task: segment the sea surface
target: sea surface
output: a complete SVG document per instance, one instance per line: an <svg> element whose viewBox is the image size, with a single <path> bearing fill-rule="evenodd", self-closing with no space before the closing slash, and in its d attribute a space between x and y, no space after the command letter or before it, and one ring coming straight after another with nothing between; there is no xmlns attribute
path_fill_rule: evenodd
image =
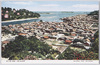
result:
<svg viewBox="0 0 100 65"><path fill-rule="evenodd" d="M88 14L90 12L73 12L59 11L40 11L36 12L38 13L42 16L38 19L34 19L28 20L20 21L6 22L2 22L2 26L12 24L13 25L14 24L18 24L30 22L37 22L41 20L44 22L63 22L63 21L59 19L61 18L68 17L82 14Z"/></svg>

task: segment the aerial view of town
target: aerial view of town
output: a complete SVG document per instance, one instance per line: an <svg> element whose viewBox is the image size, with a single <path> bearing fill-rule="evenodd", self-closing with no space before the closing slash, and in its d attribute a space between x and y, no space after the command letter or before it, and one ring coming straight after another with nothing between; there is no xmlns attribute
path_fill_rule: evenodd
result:
<svg viewBox="0 0 100 65"><path fill-rule="evenodd" d="M1 50L2 57L1 60L99 60L99 3L95 1L91 2L81 1L77 1L73 2L69 1L28 1L2 1L1 14L2 19L1 26Z"/></svg>

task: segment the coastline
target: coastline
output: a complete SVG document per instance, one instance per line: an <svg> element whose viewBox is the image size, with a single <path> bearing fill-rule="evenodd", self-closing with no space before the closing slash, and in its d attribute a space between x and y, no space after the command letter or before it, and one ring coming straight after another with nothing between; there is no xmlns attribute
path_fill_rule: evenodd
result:
<svg viewBox="0 0 100 65"><path fill-rule="evenodd" d="M18 19L14 20L2 21L2 23L10 22L19 21L29 20L34 19L39 19L37 18L26 18L24 19Z"/></svg>

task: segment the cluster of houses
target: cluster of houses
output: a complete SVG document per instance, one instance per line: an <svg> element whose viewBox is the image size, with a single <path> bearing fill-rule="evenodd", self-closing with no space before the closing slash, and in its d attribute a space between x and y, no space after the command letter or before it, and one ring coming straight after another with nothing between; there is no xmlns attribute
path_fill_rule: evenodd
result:
<svg viewBox="0 0 100 65"><path fill-rule="evenodd" d="M91 21L92 17L91 19L84 16L83 15L83 19L78 19L82 17L78 16L76 16L76 18L74 17L70 18L70 20L67 18L63 18L64 21L67 21L65 22L32 22L19 24L4 26L2 26L2 31L5 30L7 30L14 34L14 33L17 34L15 37L19 35L25 36L27 37L34 36L40 40L43 41L48 40L63 41L63 44L67 45L71 45L73 47L88 49L91 48L91 47L92 42L90 41L94 39L94 35L96 32L97 30L98 32L98 25L93 21ZM2 44L6 44L10 42L5 42L8 40L4 40L3 39ZM6 33L2 32L2 35L5 36L5 34ZM84 19L85 18L87 19ZM88 20L89 19L91 20Z"/></svg>

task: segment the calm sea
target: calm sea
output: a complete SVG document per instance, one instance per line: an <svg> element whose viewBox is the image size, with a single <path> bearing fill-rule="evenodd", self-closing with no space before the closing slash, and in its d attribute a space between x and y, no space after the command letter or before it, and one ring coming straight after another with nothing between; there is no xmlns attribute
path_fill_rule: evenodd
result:
<svg viewBox="0 0 100 65"><path fill-rule="evenodd" d="M38 19L34 19L21 21L7 22L2 22L2 26L12 24L13 25L14 24L18 24L30 22L36 21L35 22L41 21L40 20L48 22L62 22L62 20L60 20L60 18L73 16L81 14L88 14L90 12L73 12L59 11L54 11L50 12L52 11L44 12L45 11L39 12L38 10L38 13L42 16Z"/></svg>

